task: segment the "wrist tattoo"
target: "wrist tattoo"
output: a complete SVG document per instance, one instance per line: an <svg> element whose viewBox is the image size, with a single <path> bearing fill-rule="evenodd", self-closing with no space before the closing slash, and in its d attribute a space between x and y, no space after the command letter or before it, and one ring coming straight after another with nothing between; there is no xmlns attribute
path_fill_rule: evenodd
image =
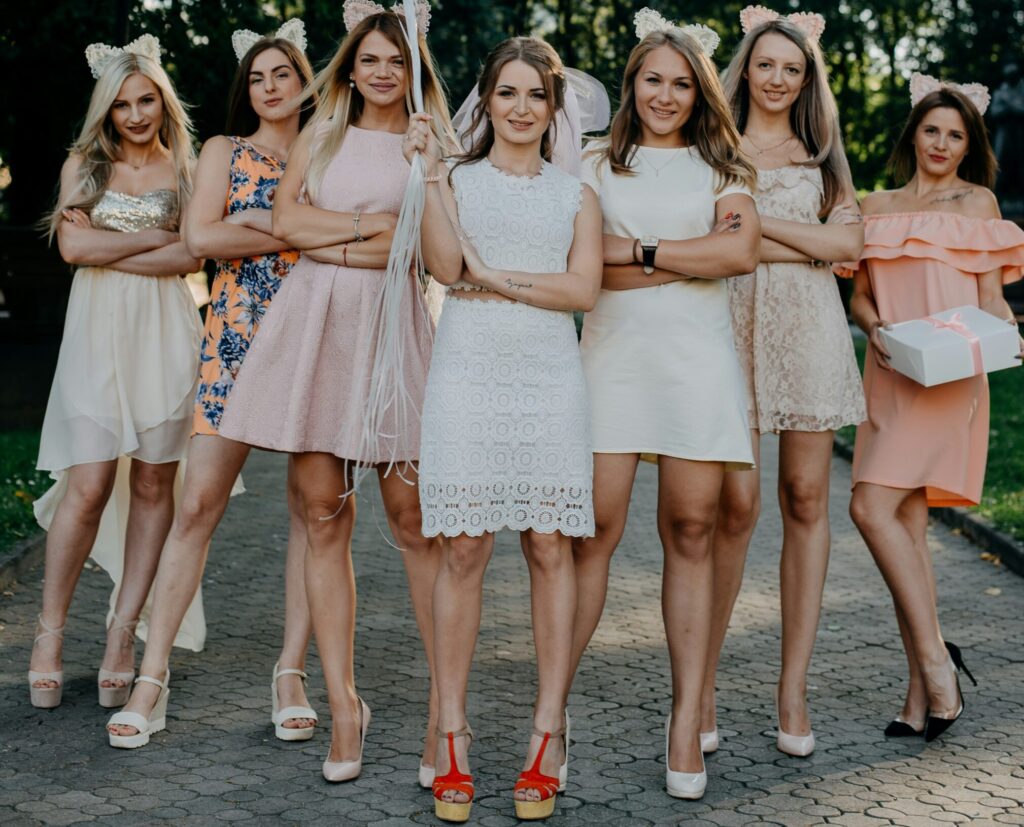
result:
<svg viewBox="0 0 1024 827"><path fill-rule="evenodd" d="M525 289L532 288L532 283L528 283L514 282L512 278L507 278L505 281L506 286L510 289L515 289L520 290Z"/></svg>

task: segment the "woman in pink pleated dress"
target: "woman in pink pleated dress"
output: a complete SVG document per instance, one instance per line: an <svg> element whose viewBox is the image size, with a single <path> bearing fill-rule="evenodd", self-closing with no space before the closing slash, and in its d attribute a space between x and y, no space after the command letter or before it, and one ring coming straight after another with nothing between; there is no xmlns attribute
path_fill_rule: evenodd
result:
<svg viewBox="0 0 1024 827"><path fill-rule="evenodd" d="M911 82L913 109L890 160L893 177L907 183L895 190L872 193L864 201L865 247L856 271L851 310L855 320L871 339L864 379L869 419L858 427L853 468L853 494L850 511L892 594L911 676L904 706L885 731L891 737L921 735L932 741L962 715L964 704L957 673L965 670L959 648L944 640L939 624L935 580L926 537L928 506L976 505L981 497L988 443L989 398L986 374L927 388L892 370L878 328L969 304L1016 324L1002 293L1003 284L1021 278L1024 261L1024 230L1001 218L992 191L996 165L981 116L988 102L987 90L977 84L957 86L915 74Z"/></svg>

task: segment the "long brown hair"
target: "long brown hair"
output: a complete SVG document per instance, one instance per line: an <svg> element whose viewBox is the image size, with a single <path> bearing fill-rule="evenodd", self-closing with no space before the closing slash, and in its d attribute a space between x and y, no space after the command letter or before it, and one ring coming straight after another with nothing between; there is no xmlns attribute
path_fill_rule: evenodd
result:
<svg viewBox="0 0 1024 827"><path fill-rule="evenodd" d="M644 37L630 53L623 76L620 107L613 118L607 143L598 151L606 154L613 174L633 175L632 165L642 131L635 100L635 81L648 54L665 45L680 54L690 65L695 75L698 95L690 116L681 128L681 135L687 146L695 146L702 159L717 173L717 185L719 192L727 186L741 184L755 190L757 179L756 170L741 150L739 134L727 104L715 67L696 39L678 29L653 32Z"/></svg>
<svg viewBox="0 0 1024 827"><path fill-rule="evenodd" d="M811 157L800 165L820 168L824 189L818 216L825 216L846 197L855 197L851 174L843 145L837 105L828 83L827 67L819 44L784 17L761 24L746 34L722 77L723 88L737 126L741 134L745 132L750 109L749 82L746 77L756 44L764 34L775 33L787 38L800 49L805 59L806 73L804 85L790 111L790 126Z"/></svg>
<svg viewBox="0 0 1024 827"><path fill-rule="evenodd" d="M927 113L936 108L951 108L959 113L965 125L968 138L968 150L956 173L965 181L991 189L995 183L998 164L991 146L984 121L978 109L968 98L958 91L945 87L928 94L913 107L898 139L888 163L889 172L899 186L910 180L916 172L916 155L913 142L917 129Z"/></svg>
<svg viewBox="0 0 1024 827"><path fill-rule="evenodd" d="M544 89L553 128L556 113L564 107L566 82L564 67L560 57L550 44L536 37L516 36L503 41L488 54L480 73L477 84L479 100L472 112L468 133L473 138L471 147L460 156L452 169L463 164L475 163L486 157L494 145L495 133L486 108L495 90L502 68L509 63L518 60L525 63L537 71ZM555 140L555 128L545 130L541 141L540 154L544 160L550 162Z"/></svg>
<svg viewBox="0 0 1024 827"><path fill-rule="evenodd" d="M305 53L290 41L283 38L266 37L256 42L245 54L241 60L230 88L226 129L226 135L248 136L259 128L259 118L251 104L249 77L254 60L260 54L270 49L277 49L284 54L300 78L304 89L309 87L313 77L313 69ZM300 128L306 124L315 106L304 106L300 115ZM315 95L311 102L315 105Z"/></svg>
<svg viewBox="0 0 1024 827"><path fill-rule="evenodd" d="M308 167L305 172L305 182L308 192L315 197L327 166L340 148L348 127L360 118L364 106L364 98L355 86L350 86L350 76L353 71L358 50L364 38L372 31L377 31L398 48L402 56L408 81L406 108L409 113L415 111L411 93L412 67L411 53L405 38L403 18L394 11L390 10L367 16L349 32L326 67L320 71L297 101L299 106L316 97L319 101L316 111L303 129L312 134ZM418 43L421 60L421 87L425 111L432 116L431 125L443 147L455 145L445 93L425 38L421 29Z"/></svg>

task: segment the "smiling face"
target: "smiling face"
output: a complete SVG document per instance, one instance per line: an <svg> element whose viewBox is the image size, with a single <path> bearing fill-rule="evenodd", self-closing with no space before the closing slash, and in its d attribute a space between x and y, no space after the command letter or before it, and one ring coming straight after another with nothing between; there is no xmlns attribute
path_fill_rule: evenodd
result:
<svg viewBox="0 0 1024 827"><path fill-rule="evenodd" d="M163 124L164 112L162 95L154 82L139 72L134 72L125 79L109 111L112 124L122 140L143 146L157 139Z"/></svg>
<svg viewBox="0 0 1024 827"><path fill-rule="evenodd" d="M807 79L807 62L803 52L790 38L776 32L766 32L755 42L745 73L747 79L751 106L759 108L769 113L787 112L796 102Z"/></svg>
<svg viewBox="0 0 1024 827"><path fill-rule="evenodd" d="M286 104L301 93L303 89L302 79L285 53L276 48L268 48L261 52L253 59L248 76L249 99L253 109L261 120L274 121L297 114Z"/></svg>
<svg viewBox="0 0 1024 827"><path fill-rule="evenodd" d="M499 72L494 90L488 100L487 107L496 139L515 144L529 144L535 142L539 144L551 121L551 111L547 93L538 70L521 60L512 60L504 65Z"/></svg>
<svg viewBox="0 0 1024 827"><path fill-rule="evenodd" d="M684 56L669 46L659 46L646 55L634 81L635 107L641 126L641 145L682 145L680 131L689 119L697 103L698 89L697 82L691 66Z"/></svg>
<svg viewBox="0 0 1024 827"><path fill-rule="evenodd" d="M404 101L407 88L407 74L403 55L399 47L380 32L375 30L367 33L360 43L357 51L351 76L356 88L368 104L383 108L389 108Z"/></svg>
<svg viewBox="0 0 1024 827"><path fill-rule="evenodd" d="M969 145L967 128L961 115L956 109L940 106L931 109L923 117L914 134L913 141L917 168L935 177L943 177L956 172L968 151Z"/></svg>

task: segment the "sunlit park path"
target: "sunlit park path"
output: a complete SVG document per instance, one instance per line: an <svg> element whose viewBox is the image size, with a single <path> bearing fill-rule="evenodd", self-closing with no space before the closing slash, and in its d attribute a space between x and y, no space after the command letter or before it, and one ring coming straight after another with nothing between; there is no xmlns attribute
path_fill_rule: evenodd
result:
<svg viewBox="0 0 1024 827"><path fill-rule="evenodd" d="M781 520L768 494L721 670L719 688L722 749L708 761L709 786L702 802L678 802L664 794L663 729L669 687L659 604L660 554L654 519L656 469L645 464L640 471L626 536L615 561L609 607L569 699L574 728L569 786L550 824L670 825L823 824L867 825L1024 824L1024 580L981 559L977 549L939 524L931 528L944 629L961 647L981 686L965 686L967 714L946 736L928 747L920 740L886 740L881 729L900 706L905 668L889 599L871 559L847 517L849 466L837 458L831 480L832 562L810 693L818 749L810 759L785 758L774 746L772 688L779 660L777 565ZM280 638L285 520L283 458L256 453L244 471L249 493L235 500L215 538L205 588L210 633L205 653L175 654L168 726L147 748L132 752L109 749L102 728L108 714L95 703L95 671L102 653L100 620L109 582L101 571L86 571L68 622L65 703L53 712L30 708L25 680L33 617L40 600L39 569L0 599L0 824L9 825L92 823L117 825L319 822L336 825L435 824L430 796L415 785L415 771L425 715L426 669L418 645L399 557L382 539L375 524L384 520L372 482L364 493L355 545L360 600L357 663L358 689L374 711L361 779L331 787L319 775L328 740L321 734L303 745L278 742L269 723L269 676ZM504 534L488 574L483 630L470 689L470 717L477 736L472 752L479 793L471 822L489 827L513 825L511 791L528 730L533 681L526 572L514 535ZM325 714L327 702L316 659L311 658L311 701ZM765 492L774 491L776 441L764 440Z"/></svg>

